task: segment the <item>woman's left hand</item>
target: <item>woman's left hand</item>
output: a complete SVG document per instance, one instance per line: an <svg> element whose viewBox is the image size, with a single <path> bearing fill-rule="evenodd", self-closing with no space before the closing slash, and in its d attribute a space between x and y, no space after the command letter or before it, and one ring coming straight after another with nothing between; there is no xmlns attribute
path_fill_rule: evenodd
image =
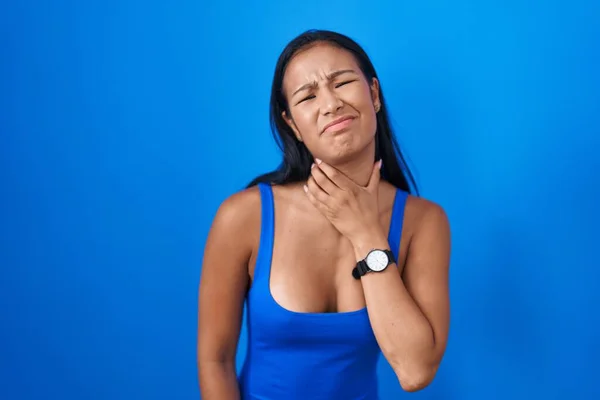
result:
<svg viewBox="0 0 600 400"><path fill-rule="evenodd" d="M317 159L311 170L311 174L304 188L311 203L320 210L325 217L329 220L340 233L350 240L353 245L364 240L381 233L378 208L378 189L380 178L381 160L375 163L367 187L358 185L337 169Z"/></svg>

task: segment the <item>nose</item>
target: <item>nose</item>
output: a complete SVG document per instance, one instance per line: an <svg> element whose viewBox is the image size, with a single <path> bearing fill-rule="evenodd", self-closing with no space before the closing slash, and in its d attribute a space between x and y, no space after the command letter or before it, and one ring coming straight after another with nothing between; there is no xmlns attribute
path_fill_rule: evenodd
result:
<svg viewBox="0 0 600 400"><path fill-rule="evenodd" d="M324 115L336 112L343 107L343 103L336 93L331 90L324 90L321 96L321 110Z"/></svg>

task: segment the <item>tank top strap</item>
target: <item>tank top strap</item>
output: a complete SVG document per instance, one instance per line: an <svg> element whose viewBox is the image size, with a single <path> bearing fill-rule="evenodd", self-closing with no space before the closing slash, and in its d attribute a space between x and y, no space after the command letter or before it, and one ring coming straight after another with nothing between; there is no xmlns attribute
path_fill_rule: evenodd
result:
<svg viewBox="0 0 600 400"><path fill-rule="evenodd" d="M392 212L388 238L391 249L397 261L399 258L400 246L401 240L404 217L405 206L408 195L408 192L398 189L397 190L395 196Z"/></svg>
<svg viewBox="0 0 600 400"><path fill-rule="evenodd" d="M274 238L274 202L272 188L268 183L258 183L261 199L261 229L257 256L255 264L254 277L253 281L256 282L264 277L268 278L270 274L270 269Z"/></svg>

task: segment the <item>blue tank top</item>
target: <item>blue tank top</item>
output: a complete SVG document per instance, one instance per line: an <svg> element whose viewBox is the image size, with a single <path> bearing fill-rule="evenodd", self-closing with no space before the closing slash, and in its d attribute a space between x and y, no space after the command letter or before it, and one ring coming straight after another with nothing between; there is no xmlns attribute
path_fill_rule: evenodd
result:
<svg viewBox="0 0 600 400"><path fill-rule="evenodd" d="M366 307L356 311L332 313L302 313L290 311L279 305L271 295L269 283L274 235L274 206L271 186L260 183L259 187L262 201L261 233L252 286L246 298L247 311L248 347L246 358L239 377L241 396L243 400L317 400L378 400L378 388L376 372L380 351L370 324ZM396 191L388 239L391 248L397 259L400 246L404 209L407 193L401 190Z"/></svg>

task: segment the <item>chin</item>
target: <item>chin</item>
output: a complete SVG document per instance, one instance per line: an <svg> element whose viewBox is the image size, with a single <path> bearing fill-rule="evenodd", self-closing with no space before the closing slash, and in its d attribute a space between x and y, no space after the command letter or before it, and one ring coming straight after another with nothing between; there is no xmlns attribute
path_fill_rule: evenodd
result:
<svg viewBox="0 0 600 400"><path fill-rule="evenodd" d="M360 154L362 150L352 147L336 147L327 151L327 158L329 159L329 163L333 165L340 164L344 164L356 159Z"/></svg>
<svg viewBox="0 0 600 400"><path fill-rule="evenodd" d="M341 140L329 145L328 148L323 150L323 160L332 164L342 164L353 160L360 156L364 152L375 146L374 136L364 143L362 140L359 141L357 136L348 135L350 140Z"/></svg>

